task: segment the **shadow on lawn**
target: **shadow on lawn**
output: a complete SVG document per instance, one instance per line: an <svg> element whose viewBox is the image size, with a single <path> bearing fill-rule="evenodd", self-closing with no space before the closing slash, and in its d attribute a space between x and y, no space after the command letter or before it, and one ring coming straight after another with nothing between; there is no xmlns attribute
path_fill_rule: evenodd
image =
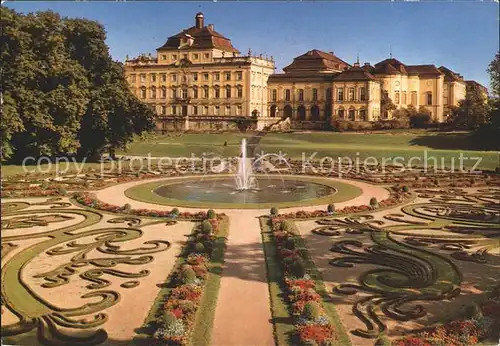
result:
<svg viewBox="0 0 500 346"><path fill-rule="evenodd" d="M425 135L419 136L411 140L408 144L413 145L424 146L431 149L444 150L478 150L478 147L473 143L472 137L470 133L443 133L441 134L429 135Z"/></svg>

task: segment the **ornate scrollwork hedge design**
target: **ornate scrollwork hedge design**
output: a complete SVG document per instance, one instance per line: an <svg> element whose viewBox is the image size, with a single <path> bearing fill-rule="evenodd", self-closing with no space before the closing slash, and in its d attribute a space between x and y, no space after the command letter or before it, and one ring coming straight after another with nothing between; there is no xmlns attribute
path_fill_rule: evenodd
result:
<svg viewBox="0 0 500 346"><path fill-rule="evenodd" d="M39 342L52 345L92 345L101 343L106 340L107 334L104 329L94 330L105 323L108 318L104 310L118 303L121 295L115 291L102 289L112 284L108 276L129 279L138 279L148 275L149 271L145 269L134 272L123 271L123 265L144 265L154 260L151 254L167 250L170 246L170 242L162 240L145 241L142 246L135 248L122 248L122 244L141 238L144 232L137 228L112 227L94 229L87 226L94 226L102 219L102 215L94 211L66 208L65 202L51 199L41 203L31 204L24 202L8 203L2 204L2 218L9 217L9 228L16 226L11 220L17 220L17 226L23 226L18 220L25 220L31 215L36 215L37 220L47 221L47 217L60 217L66 220L74 219L76 215L84 216L84 220L68 226L44 232L2 237L2 256L7 256L20 246L14 242L26 239L35 239L40 241L17 252L4 263L2 270L2 305L20 319L17 323L1 327L4 337L20 335L36 330ZM48 272L35 274L35 278L43 279L42 287L51 288L67 284L78 274L79 278L90 283L85 287L91 291L80 297L92 301L76 308L63 308L56 306L42 297L19 275L27 265L42 254L53 256L73 254L69 261ZM139 285L139 280L129 280L120 285L129 289ZM135 218L116 221L136 226L140 225L141 220ZM73 333L68 329L89 330L89 335L83 336ZM28 207L48 204L50 208L33 210ZM93 313L93 319L79 318ZM101 257L95 255L100 253L106 255ZM116 269L116 265L122 265L120 269Z"/></svg>

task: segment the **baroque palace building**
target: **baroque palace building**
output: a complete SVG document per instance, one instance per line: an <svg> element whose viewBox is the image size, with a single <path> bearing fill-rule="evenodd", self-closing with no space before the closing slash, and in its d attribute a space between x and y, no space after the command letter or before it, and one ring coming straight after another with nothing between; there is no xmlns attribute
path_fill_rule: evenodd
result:
<svg viewBox="0 0 500 346"><path fill-rule="evenodd" d="M479 92L487 96L487 89L475 81L465 81L461 75L443 66L427 65L407 65L392 57L375 64L357 62L351 65L331 52L324 52L314 49L293 59L291 64L283 68L283 73L275 73L275 66L273 58L252 55L250 49L247 55L241 55L228 38L217 32L212 24L204 25L204 14L198 13L195 18L195 25L168 38L165 44L157 49L156 58L145 54L125 61L125 73L133 93L156 110L158 129L217 129L228 128L242 117L251 117L258 120L258 128L262 129L289 117L292 128L325 129L336 119L355 121L373 121L392 118L391 113L381 111L381 102L385 93L398 108L414 107L418 110L422 107L430 113L433 121L443 122L450 113L452 106L457 106L459 101L465 98L466 92Z"/></svg>

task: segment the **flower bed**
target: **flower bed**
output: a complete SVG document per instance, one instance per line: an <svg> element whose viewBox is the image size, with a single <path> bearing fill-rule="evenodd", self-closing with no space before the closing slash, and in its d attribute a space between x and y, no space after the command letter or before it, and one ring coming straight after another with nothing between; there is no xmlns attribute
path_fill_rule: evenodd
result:
<svg viewBox="0 0 500 346"><path fill-rule="evenodd" d="M367 205L362 205L358 206L348 206L338 210L333 213L326 210L316 210L312 211L298 210L299 211L283 214L279 214L278 217L286 219L303 219L324 217L333 216L340 216L349 214L369 212L373 211L374 207ZM377 208L388 208L393 207L410 200L413 196L411 192L405 192L402 186L397 185L390 188L390 194L388 198L379 202Z"/></svg>
<svg viewBox="0 0 500 346"><path fill-rule="evenodd" d="M282 270L283 276L285 299L294 322L294 337L297 339L292 344L311 345L330 345L338 339L335 330L329 317L322 304L321 296L316 289L316 282L311 278L311 274L306 264L308 260L305 248L301 247L298 241L300 237L295 231L288 221L278 217L274 217L270 219L271 231L276 247L276 256Z"/></svg>
<svg viewBox="0 0 500 346"><path fill-rule="evenodd" d="M436 346L444 345L463 346L476 345L482 340L492 337L494 339L499 336L494 334L500 330L500 286L498 286L490 297L479 306L479 311L475 313L467 319L456 320L417 334L398 339L392 342L392 346Z"/></svg>
<svg viewBox="0 0 500 346"><path fill-rule="evenodd" d="M207 213L202 211L194 213L192 212L180 212L175 208L171 210L161 210L139 209L131 209L129 205L117 206L99 201L94 194L86 192L78 192L73 194L73 198L80 204L85 206L103 211L130 215L152 217L162 217L174 219L189 220L203 220L207 218ZM220 219L226 215L220 212L217 216ZM215 222L211 220L210 222Z"/></svg>
<svg viewBox="0 0 500 346"><path fill-rule="evenodd" d="M204 298L203 297L208 280L212 257L215 255L218 236L220 230L218 218L209 220L210 227L203 227L205 222L197 226L194 231L189 237L181 253L176 267L169 276L168 283L169 290L165 297L159 298L164 302L156 313L156 318L154 324L155 330L153 338L156 345L186 345L190 343L191 337L196 325L196 316Z"/></svg>

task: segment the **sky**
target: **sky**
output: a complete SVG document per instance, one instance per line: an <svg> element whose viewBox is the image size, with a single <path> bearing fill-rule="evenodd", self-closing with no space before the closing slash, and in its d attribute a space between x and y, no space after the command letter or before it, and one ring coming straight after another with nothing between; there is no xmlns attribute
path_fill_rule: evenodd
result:
<svg viewBox="0 0 500 346"><path fill-rule="evenodd" d="M127 55L131 57L143 53L152 53L165 42L168 37L194 25L194 16L199 10L205 14L205 24L214 24L214 29L232 40L233 45L245 55L250 47L253 53L274 56L278 73L296 57L312 49L318 49L328 52L333 51L339 58L354 64L359 53L360 63L369 62L373 64L389 57L391 50L394 57L406 64L428 64L443 65L463 75L465 79L473 79L484 85L489 86L489 79L486 68L499 48L499 30L498 1L417 1L407 0L406 2L368 1L331 2L327 1L273 1L161 2L133 1L115 2L95 2L91 1L75 2L7 2L2 5L24 13L50 9L64 16L89 18L103 24L107 32L107 40L111 53L116 60L124 61Z"/></svg>

